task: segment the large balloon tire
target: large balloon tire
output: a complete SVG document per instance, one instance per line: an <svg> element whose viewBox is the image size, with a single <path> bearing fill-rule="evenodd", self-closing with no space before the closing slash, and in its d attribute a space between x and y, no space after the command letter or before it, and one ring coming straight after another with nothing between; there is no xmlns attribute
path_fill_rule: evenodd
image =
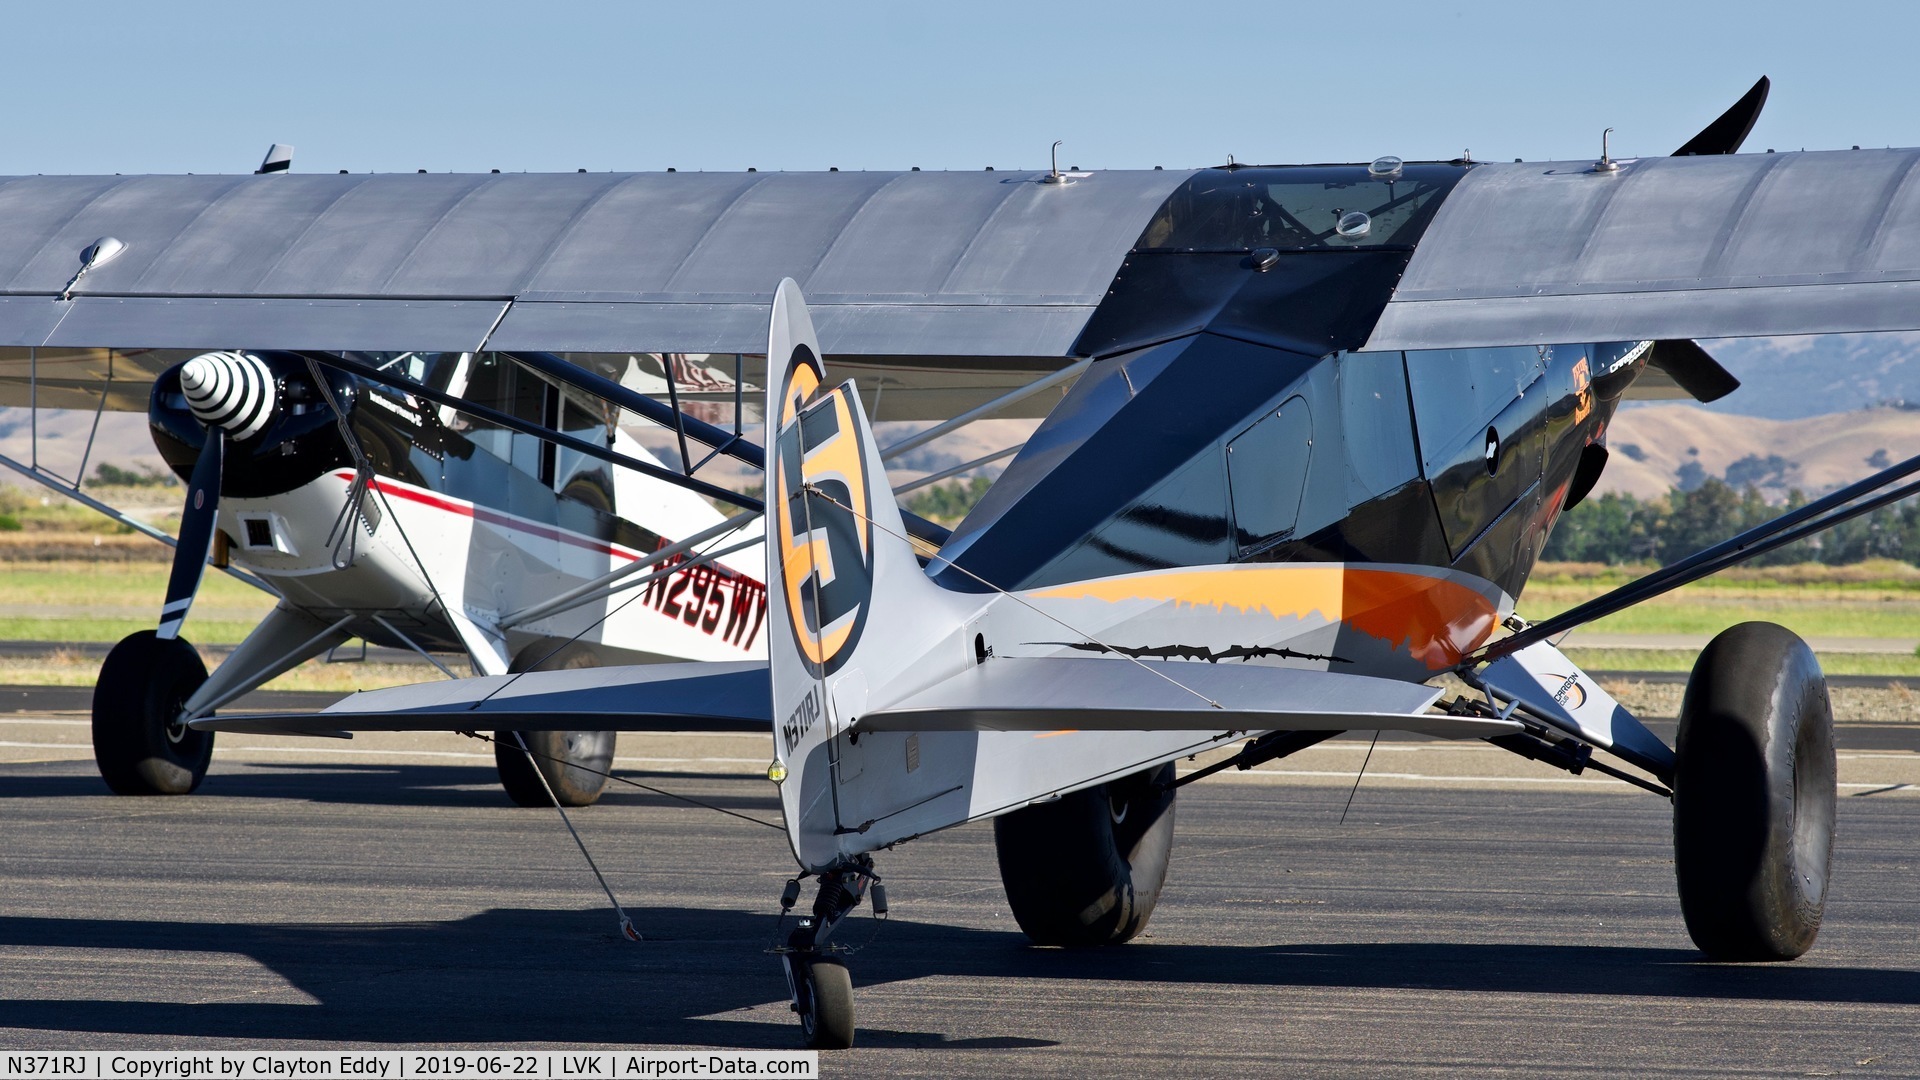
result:
<svg viewBox="0 0 1920 1080"><path fill-rule="evenodd" d="M213 749L214 734L189 729L179 719L185 702L209 677L198 652L183 639L160 639L152 629L133 633L116 644L103 662L93 695L91 730L95 760L104 781L114 793L122 795L185 795L197 789L207 773Z"/></svg>
<svg viewBox="0 0 1920 1080"><path fill-rule="evenodd" d="M1076 947L1116 945L1132 939L1146 927L1165 881L1172 845L1175 816L1175 792L1166 786L1174 777L1174 765L1168 764L1000 816L994 822L996 854L1009 905L1021 930L1037 945Z"/></svg>
<svg viewBox="0 0 1920 1080"><path fill-rule="evenodd" d="M855 1030L852 985L849 971L839 959L828 957L811 957L804 964L803 1000L799 1012L803 1035L809 1048L819 1050L849 1049L853 1044Z"/></svg>
<svg viewBox="0 0 1920 1080"><path fill-rule="evenodd" d="M1772 623L1750 622L1734 626L1713 639L1697 660L1683 696L1677 741L1673 809L1676 875L1684 920L1694 943L1711 959L1723 961L1779 961L1798 957L1812 945L1821 923L1828 886L1836 807L1836 768L1831 709L1824 676L1810 647L1790 631Z"/></svg>
<svg viewBox="0 0 1920 1080"><path fill-rule="evenodd" d="M501 787L513 802L524 807L550 807L556 798L565 807L585 807L597 801L607 784L617 743L617 732L559 731L495 732L494 754ZM600 667L598 655L579 642L565 645L555 641L540 641L522 650L510 667L515 671L545 671ZM515 737L516 733L535 757L531 763Z"/></svg>

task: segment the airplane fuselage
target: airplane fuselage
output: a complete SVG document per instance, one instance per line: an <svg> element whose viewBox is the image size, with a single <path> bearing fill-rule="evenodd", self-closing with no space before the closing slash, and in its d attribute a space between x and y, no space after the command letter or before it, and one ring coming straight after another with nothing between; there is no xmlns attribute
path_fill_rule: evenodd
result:
<svg viewBox="0 0 1920 1080"><path fill-rule="evenodd" d="M329 622L348 617L350 632L380 644L405 648L396 631L429 648L466 652L472 644L449 609L484 627L643 557L720 519L698 496L637 477L616 475L612 467L332 370L325 395L303 362L269 353L283 405L272 425L230 447L219 520L227 556L268 581L291 603ZM579 635L611 661L746 658L761 654L766 592L755 573L720 565L696 568L615 597L518 623L503 633L508 657L537 641ZM177 367L156 380L149 417L156 446L175 472L188 476L207 434L181 397ZM631 455L648 456L632 439L520 371L529 384L503 402ZM433 379L511 380L505 358L424 354L407 358ZM374 473L357 528L341 527L355 476L355 457L329 403L336 403Z"/></svg>
<svg viewBox="0 0 1920 1080"><path fill-rule="evenodd" d="M1464 569L1518 596L1558 514L1584 496L1604 463L1604 431L1627 386L1646 364L1646 343L1584 343L1416 352L1360 352L1406 265L1425 219L1464 169L1447 165L1407 166L1400 186L1424 190L1384 199L1361 166L1216 170L1174 197L1130 253L1077 347L1098 357L942 551L956 563L939 577L955 589L1026 588L1144 570L1249 562L1322 561L1410 563ZM1304 231L1282 204L1318 206L1330 218L1342 211L1343 205L1384 205L1381 244L1342 244Z"/></svg>

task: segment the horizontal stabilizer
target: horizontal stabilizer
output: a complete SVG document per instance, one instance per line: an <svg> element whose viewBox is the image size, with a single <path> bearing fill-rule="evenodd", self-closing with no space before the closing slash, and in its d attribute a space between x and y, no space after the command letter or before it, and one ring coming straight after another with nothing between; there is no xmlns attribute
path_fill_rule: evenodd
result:
<svg viewBox="0 0 1920 1080"><path fill-rule="evenodd" d="M1426 713L1441 692L1429 686L1356 675L1243 664L1137 663L1109 658L994 658L893 705L859 718L854 731L1036 731L1081 730L1129 731L1404 730L1446 738L1480 738L1520 730L1516 722Z"/></svg>
<svg viewBox="0 0 1920 1080"><path fill-rule="evenodd" d="M473 678L402 686L356 694L317 714L276 714L212 717L191 721L195 729L259 734L330 735L353 731L590 730L635 731L770 731L767 665L751 661L692 663L578 669Z"/></svg>

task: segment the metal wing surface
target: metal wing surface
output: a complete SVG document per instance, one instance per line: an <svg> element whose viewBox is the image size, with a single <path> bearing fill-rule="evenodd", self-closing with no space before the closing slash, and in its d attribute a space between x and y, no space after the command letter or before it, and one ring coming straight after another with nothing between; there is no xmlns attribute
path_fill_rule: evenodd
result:
<svg viewBox="0 0 1920 1080"><path fill-rule="evenodd" d="M1704 338L1920 329L1920 150L1901 149L1657 158L1621 161L1617 172L1596 171L1591 162L1490 164L1472 169L1441 206L1366 348L1428 349L1566 342Z"/></svg>
<svg viewBox="0 0 1920 1080"><path fill-rule="evenodd" d="M191 723L197 729L261 734L334 735L354 731L574 730L771 732L768 682L765 662L712 662L580 669L473 678L402 686L356 694L316 714L274 714L204 718Z"/></svg>
<svg viewBox="0 0 1920 1080"><path fill-rule="evenodd" d="M1161 731L1368 730L1404 730L1451 738L1484 737L1519 730L1514 722L1426 713L1442 692L1432 687L1372 677L1244 664L1136 663L1108 658L996 658L859 719L855 731L1050 731L1054 730Z"/></svg>
<svg viewBox="0 0 1920 1080"><path fill-rule="evenodd" d="M930 412L954 412L946 400L980 399L1061 366L1135 238L1188 171L1114 171L1048 185L1042 172L918 172L0 177L0 348L127 349L495 350L585 354L754 354L765 346L765 313L775 282L790 276L806 290L827 354L852 366L899 368L901 394L923 389L943 399ZM108 235L125 242L124 252L74 281L82 250Z"/></svg>

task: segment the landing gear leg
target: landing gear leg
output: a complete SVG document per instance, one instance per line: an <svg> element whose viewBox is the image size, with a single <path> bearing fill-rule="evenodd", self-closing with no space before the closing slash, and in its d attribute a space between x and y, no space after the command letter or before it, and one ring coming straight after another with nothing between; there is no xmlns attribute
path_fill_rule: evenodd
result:
<svg viewBox="0 0 1920 1080"><path fill-rule="evenodd" d="M807 1047L814 1049L845 1049L852 1046L854 1031L851 976L839 952L827 944L828 937L841 920L872 890L875 914L886 914L885 892L873 873L871 856L861 855L836 870L822 874L811 916L802 916L779 952L789 984L793 1010L799 1017ZM800 888L798 879L790 881L781 901L783 914L796 902Z"/></svg>

